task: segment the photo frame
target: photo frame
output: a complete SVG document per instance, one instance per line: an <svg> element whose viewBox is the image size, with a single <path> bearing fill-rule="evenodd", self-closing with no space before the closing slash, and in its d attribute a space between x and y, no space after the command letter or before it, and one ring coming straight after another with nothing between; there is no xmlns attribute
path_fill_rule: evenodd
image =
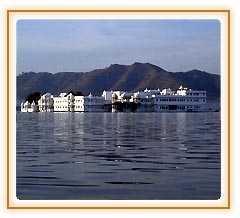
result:
<svg viewBox="0 0 240 218"><path fill-rule="evenodd" d="M230 11L228 10L8 10L7 13L7 205L8 209L229 209L230 207ZM122 201L108 200L101 201L95 200L74 200L52 201L40 201L18 200L16 196L16 114L15 110L16 106L16 23L20 19L60 19L68 17L72 19L85 19L90 17L96 19L102 18L111 19L127 18L142 19L209 19L219 19L221 23L221 187L222 197L218 200L198 200L194 201L183 200L172 201L152 200L135 201L127 200Z"/></svg>

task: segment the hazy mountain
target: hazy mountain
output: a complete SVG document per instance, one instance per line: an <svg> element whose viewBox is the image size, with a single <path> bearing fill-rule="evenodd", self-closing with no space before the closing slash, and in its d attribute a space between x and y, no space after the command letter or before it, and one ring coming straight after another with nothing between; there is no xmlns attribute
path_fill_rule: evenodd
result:
<svg viewBox="0 0 240 218"><path fill-rule="evenodd" d="M89 94L90 92L95 95L100 95L103 90L113 90L136 91L144 90L146 88L150 89L165 88L177 89L180 85L197 90L206 90L209 97L212 98L218 98L220 95L220 76L201 71L195 69L187 72L174 72L176 73L169 72L157 66L147 63L135 63L131 65L125 65L113 64L104 69L97 69L86 73L68 72L61 72L53 74L46 72L37 72L39 73L31 72L23 73L17 76L17 99L23 99L30 93L38 91L42 94L49 92L57 96L60 92L79 91L85 94Z"/></svg>

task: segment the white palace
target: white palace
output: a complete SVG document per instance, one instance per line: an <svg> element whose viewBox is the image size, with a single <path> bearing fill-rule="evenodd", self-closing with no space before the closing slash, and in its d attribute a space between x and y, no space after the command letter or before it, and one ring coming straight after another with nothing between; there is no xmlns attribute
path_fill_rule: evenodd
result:
<svg viewBox="0 0 240 218"><path fill-rule="evenodd" d="M66 93L62 93L58 96L54 96L49 93L42 95L39 101L31 104L28 102L21 102L21 112L197 112L206 111L206 103L207 95L206 91L196 91L180 86L178 90L172 91L170 88L161 90L149 90L147 89L133 93L121 91L103 91L102 96L94 96L90 93L88 96L78 95L72 92Z"/></svg>

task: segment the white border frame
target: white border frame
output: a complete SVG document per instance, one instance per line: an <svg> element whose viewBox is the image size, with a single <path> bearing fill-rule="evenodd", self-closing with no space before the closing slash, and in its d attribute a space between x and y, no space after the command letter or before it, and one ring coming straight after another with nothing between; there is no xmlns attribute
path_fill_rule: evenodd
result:
<svg viewBox="0 0 240 218"><path fill-rule="evenodd" d="M229 95L229 71L230 67L229 40L229 11L205 11L116 11L58 11L14 11L8 11L9 19L9 42L8 46L9 60L9 67L8 71L9 75L9 99L11 99L9 103L9 140L8 144L9 160L9 172L8 208L65 208L87 208L91 209L98 208L134 208L139 209L144 208L167 208L171 209L176 208L229 208L230 202L230 193L229 156L230 151L229 148L229 127L229 106L230 102ZM142 200L138 201L128 200L80 200L57 200L59 201L36 200L32 201L28 200L18 200L16 197L16 110L16 58L16 22L20 19L218 19L221 23L221 189L222 197L218 200L198 200L194 201L190 200Z"/></svg>

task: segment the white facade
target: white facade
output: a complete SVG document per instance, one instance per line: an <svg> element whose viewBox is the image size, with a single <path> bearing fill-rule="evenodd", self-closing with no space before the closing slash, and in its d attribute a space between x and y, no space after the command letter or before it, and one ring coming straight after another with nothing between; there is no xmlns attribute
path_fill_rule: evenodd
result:
<svg viewBox="0 0 240 218"><path fill-rule="evenodd" d="M110 111L115 112L121 111L122 112L195 112L206 111L206 103L207 95L206 91L197 91L181 87L176 91L172 91L170 88L161 90L146 90L133 93L121 91L103 91L102 96L93 96L92 94L85 96L76 95L71 92L67 94L62 92L58 97L54 97L49 93L44 94L38 102L38 106L34 103L25 102L21 104L21 112L52 112L50 111L58 112L106 112Z"/></svg>
<svg viewBox="0 0 240 218"><path fill-rule="evenodd" d="M75 106L74 111L77 112L106 112L105 101L104 97L97 96L93 96L91 93L89 96L75 96Z"/></svg>
<svg viewBox="0 0 240 218"><path fill-rule="evenodd" d="M47 94L42 95L39 101L38 100L39 111L42 112L52 112L54 108L53 106L54 104L53 97L54 96L49 93L45 93Z"/></svg>
<svg viewBox="0 0 240 218"><path fill-rule="evenodd" d="M174 95L175 94L174 91L173 91L169 88L165 89L164 89L159 93L162 95Z"/></svg>
<svg viewBox="0 0 240 218"><path fill-rule="evenodd" d="M105 91L104 89L102 96L107 101L112 101L113 96L116 100L120 100L122 96L125 92L123 91Z"/></svg>
<svg viewBox="0 0 240 218"><path fill-rule="evenodd" d="M150 92L147 91L146 93L145 91L143 92L134 93L133 98L133 102L137 103L138 105L137 110L135 111L140 112L152 112L153 110L153 97L152 97Z"/></svg>
<svg viewBox="0 0 240 218"><path fill-rule="evenodd" d="M60 93L60 95L56 97L53 98L54 102L54 111L57 112L66 112L70 111L70 107L68 106L70 106L69 101L70 96L67 96L66 93Z"/></svg>
<svg viewBox="0 0 240 218"><path fill-rule="evenodd" d="M207 99L206 91L192 91L191 89L183 88L182 86L175 92L173 92L173 91L169 89L163 90L159 96L154 97L154 111L158 112L165 111L174 111L185 112L183 111L190 112L194 112L205 111L206 109L206 97Z"/></svg>
<svg viewBox="0 0 240 218"><path fill-rule="evenodd" d="M21 105L21 112L39 112L39 108L37 104L35 104L34 100L31 105L27 100L26 102L22 102Z"/></svg>
<svg viewBox="0 0 240 218"><path fill-rule="evenodd" d="M70 93L67 95L60 94L60 96L56 97L54 97L54 111L57 112L103 112L106 110L105 107L105 101L104 97L97 96L93 96L91 93L89 96L75 96L71 93Z"/></svg>
<svg viewBox="0 0 240 218"><path fill-rule="evenodd" d="M161 93L160 89L155 90L151 90L145 89L144 91L145 95L149 97L154 96L161 95ZM144 95L143 93L142 95Z"/></svg>

